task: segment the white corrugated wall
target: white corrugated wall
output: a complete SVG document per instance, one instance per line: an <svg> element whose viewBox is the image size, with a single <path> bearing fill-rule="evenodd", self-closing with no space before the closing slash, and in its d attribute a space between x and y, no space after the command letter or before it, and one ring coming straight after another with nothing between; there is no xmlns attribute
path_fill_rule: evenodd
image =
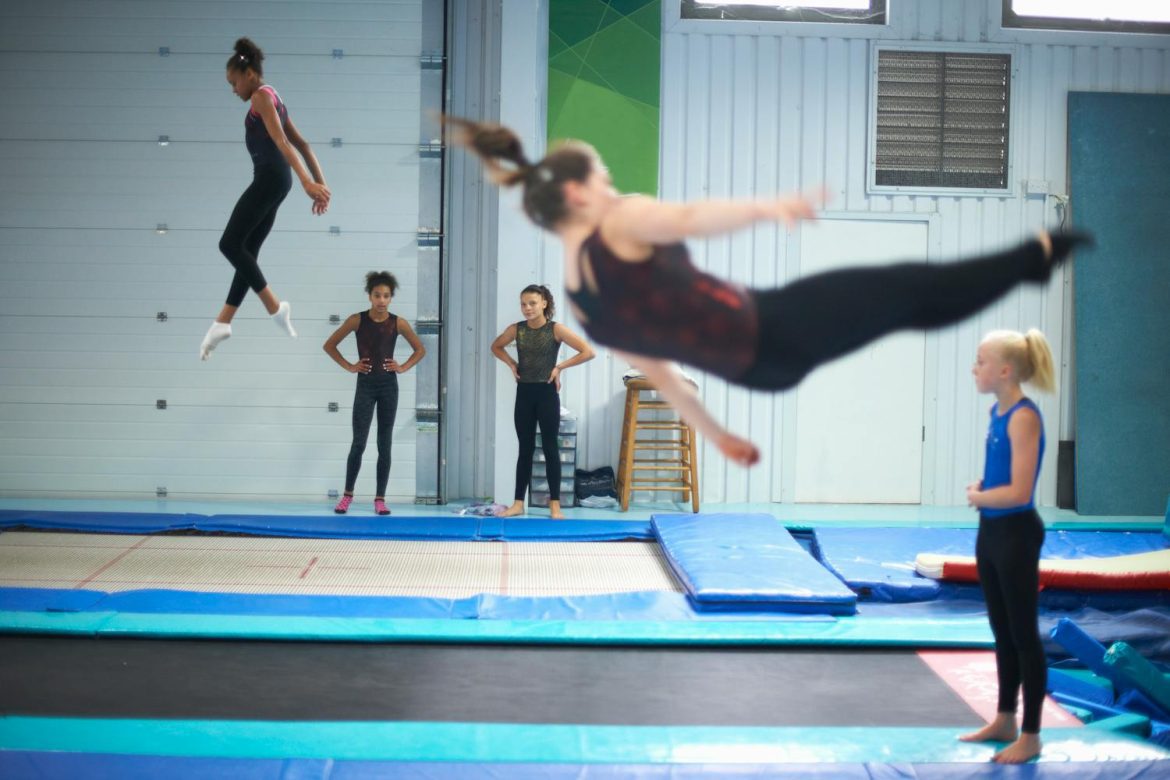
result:
<svg viewBox="0 0 1170 780"><path fill-rule="evenodd" d="M362 287L366 270L391 269L402 283L392 309L413 322L417 289L419 66L422 0L365 2L140 0L24 0L4 3L0 15L0 155L5 172L0 206L0 490L7 494L153 494L160 487L173 496L272 495L321 499L342 484L354 380L325 357L320 345L335 326L328 319L369 307ZM224 80L224 64L238 35L250 35L266 52L265 75L286 101L294 121L317 153L335 197L328 215L314 218L296 180L260 259L276 293L292 302L298 341L280 335L251 294L234 322L234 336L205 364L196 357L201 336L224 300L232 270L216 247L227 217L252 175L241 127L246 110ZM403 377L389 494L400 501L415 497L414 376ZM372 494L375 448L371 441L358 491Z"/></svg>
<svg viewBox="0 0 1170 780"><path fill-rule="evenodd" d="M1170 92L1170 42L1164 37L1144 37L1000 32L998 3L921 0L891 4L891 28L879 41L886 46L902 42L1010 46L1016 73L1012 144L1014 194L1008 197L894 196L866 194L872 38L798 37L743 33L722 35L681 25L664 35L662 194L672 198L744 196L827 185L831 193L830 211L934 214L932 243L941 259L995 249L1056 221L1055 200L1023 195L1022 180L1047 180L1052 193L1067 194L1065 108L1069 90ZM1072 357L1066 334L1066 308L1072 303L1067 279L1058 279L1044 289L1023 288L980 316L928 337L923 482L924 504L963 504L965 485L981 473L988 397L977 397L968 373L980 335L995 327L1040 327L1049 337L1055 352L1066 360ZM696 244L698 263L761 287L782 278L799 259L786 256L772 229L763 228L739 236ZM777 434L770 449L764 436L764 467L745 473L707 452L703 470L704 498L715 501L792 500L781 480L783 459L800 457L800 453L781 451ZM737 431L774 430L789 396L762 397L708 381L706 395ZM1069 428L1067 396L1041 396L1051 444L1041 479L1040 501L1050 506L1055 501L1056 442Z"/></svg>
<svg viewBox="0 0 1170 780"><path fill-rule="evenodd" d="M85 492L322 495L341 481L353 381L319 353L331 316L362 308L361 273L376 266L402 271L397 310L412 320L416 219L419 2L74 2L4 3L0 45L0 76L6 106L0 126L6 172L0 224L0 491L41 493ZM661 194L674 198L760 194L828 183L839 211L930 215L938 259L1000 246L1055 218L1051 201L1035 198L870 196L864 191L871 40L829 31L813 37L778 36L761 29L684 30L680 25L663 33ZM531 241L506 198L496 218L491 197L474 192L474 234L449 211L449 276L463 279L447 306L447 394L447 450L450 498L477 494L510 480L511 464L498 445L510 436L510 392L485 350L490 338L515 315L508 289L534 279L561 288L560 255L548 242ZM1065 97L1068 90L1170 93L1170 58L1164 38L999 31L998 0L908 0L894 4L883 41L1011 45L1016 69L1013 180L1046 180L1053 192L1065 192ZM252 34L269 52L268 73L321 158L337 198L329 215L315 220L294 190L264 251L264 267L276 290L294 302L301 341L284 341L249 300L232 341L206 365L193 360L198 340L225 293L230 271L216 250L218 235L250 172L240 128L244 109L222 81L222 62L237 34ZM1055 283L1044 292L1017 293L979 319L929 338L924 503L961 504L963 484L979 469L987 400L975 397L966 372L979 334L991 326L1042 326L1067 361L1068 289ZM783 398L742 392L705 378L705 396L735 429L753 432L765 449L765 465L745 473L704 452L702 482L704 501L785 500L782 438ZM581 417L581 465L616 463L623 367L603 352L597 361L566 375L565 403ZM786 278L786 242L776 230L763 229L695 246L697 262L761 286ZM545 71L527 25L492 22L475 27L483 57L502 59L505 73ZM501 106L528 123L534 150L543 98L528 79L487 75L475 104L491 116ZM392 495L414 495L413 386L406 378L396 435ZM470 6L493 18L544 13L542 0L493 0L482 5L453 3L453 31ZM1071 405L1065 395L1044 402L1052 445L1071 429ZM1049 456L1042 479L1041 502L1052 504L1055 458ZM509 244L536 247L520 256L495 256ZM453 175L449 192L478 183ZM453 74L451 106L460 106L459 78ZM473 65L467 80L486 77Z"/></svg>
<svg viewBox="0 0 1170 780"><path fill-rule="evenodd" d="M849 26L819 26L812 35L792 35L792 26L675 24L670 17L672 0L664 0L667 27L662 46L661 196L673 199L767 195L804 187L829 186L832 196L829 211L931 215L933 260L997 249L1057 220L1053 199L1025 196L1020 188L1023 179L1046 181L1052 193L1066 194L1066 97L1068 91L1170 92L1169 37L1000 30L1000 0L902 0L891 4L889 29L863 33L879 37L882 44L988 45L1013 52L1015 100L1011 143L1016 190L1010 197L888 196L866 194L871 48L877 38L850 36ZM956 505L964 502L964 486L980 474L989 398L976 396L968 372L980 336L993 327L1041 327L1066 365L1073 356L1067 335L1072 278L1056 279L1045 290L1023 289L971 321L930 336L927 341L923 504ZM782 430L786 397L747 393L705 377L702 391L709 406L736 431L750 432L763 450L763 463L749 471L727 465L708 444L701 454L703 502L791 501L783 462L801 453L784 451ZM583 418L578 439L582 466L616 465L621 420L621 366L602 349L597 360L567 374L565 400ZM798 260L787 255L787 240L768 225L731 237L692 244L698 265L760 287L784 281ZM1038 499L1047 506L1055 502L1056 442L1071 432L1071 404L1066 391L1042 399L1049 441ZM524 258L498 257L500 277L517 272L527 279L534 263L542 280L561 284L560 258L554 246ZM503 56L533 47L504 26ZM507 301L501 301L500 323L506 321ZM505 98L512 87L506 79L500 85ZM504 224L500 231L529 229Z"/></svg>

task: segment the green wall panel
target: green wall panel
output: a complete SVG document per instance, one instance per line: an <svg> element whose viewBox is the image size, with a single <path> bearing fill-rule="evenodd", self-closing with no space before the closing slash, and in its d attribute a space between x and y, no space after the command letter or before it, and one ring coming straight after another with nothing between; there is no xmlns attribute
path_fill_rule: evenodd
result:
<svg viewBox="0 0 1170 780"><path fill-rule="evenodd" d="M550 143L565 139L580 139L593 145L610 168L618 191L657 194L660 90L661 0L550 0L548 99L548 136Z"/></svg>

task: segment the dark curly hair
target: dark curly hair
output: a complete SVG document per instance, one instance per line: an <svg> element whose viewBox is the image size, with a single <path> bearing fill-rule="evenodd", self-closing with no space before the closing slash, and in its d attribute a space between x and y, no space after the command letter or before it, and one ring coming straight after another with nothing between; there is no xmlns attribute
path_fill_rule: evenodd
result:
<svg viewBox="0 0 1170 780"><path fill-rule="evenodd" d="M365 292L371 295L375 287L380 286L389 286L392 298L395 295L399 285L396 278L392 273L385 271L370 271L366 276Z"/></svg>
<svg viewBox="0 0 1170 780"><path fill-rule="evenodd" d="M260 48L247 37L241 37L235 42L234 53L229 59L226 66L229 70L241 72L250 68L256 72L258 76L263 76L263 65L264 55Z"/></svg>

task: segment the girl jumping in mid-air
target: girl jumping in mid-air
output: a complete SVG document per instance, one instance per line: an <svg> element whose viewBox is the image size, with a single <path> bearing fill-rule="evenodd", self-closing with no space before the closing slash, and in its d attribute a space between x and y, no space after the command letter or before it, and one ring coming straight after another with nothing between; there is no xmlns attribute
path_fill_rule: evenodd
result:
<svg viewBox="0 0 1170 780"><path fill-rule="evenodd" d="M587 343L561 323L554 322L555 307L552 293L545 286L532 284L522 290L519 303L524 320L507 327L491 345L492 353L509 367L517 383L514 420L519 446L516 473L514 503L501 515L514 516L524 513L524 498L530 486L537 425L539 425L549 487L549 511L552 518L563 518L560 502L561 465L557 445L560 417L560 376L565 369L591 360L596 354ZM577 353L560 364L557 359L562 342ZM504 348L515 341L518 360L513 360Z"/></svg>
<svg viewBox="0 0 1170 780"><path fill-rule="evenodd" d="M264 82L261 50L248 37L236 40L235 52L227 61L226 76L234 94L251 105L245 119L245 141L254 165L253 181L239 198L221 238L219 248L236 270L224 305L200 345L200 359L207 360L214 349L231 335L231 323L249 288L257 294L275 323L292 337L297 336L291 322L290 304L278 300L258 266L258 253L273 225L279 207L291 188L291 176L294 171L312 202L312 212L320 216L327 210L331 195L320 166L308 142L302 137L289 117L287 109L274 88Z"/></svg>
<svg viewBox="0 0 1170 780"><path fill-rule="evenodd" d="M1077 245L1089 239L1084 233L1042 234L1014 249L968 261L940 264L914 263L843 269L806 277L776 290L750 290L695 269L683 239L727 233L761 221L782 221L789 225L814 216L812 205L800 197L766 201L712 201L672 204L641 196L620 197L612 186L608 172L593 147L575 141L563 144L535 163L527 159L515 134L504 127L448 117L458 140L482 159L499 185L522 185L524 213L539 227L558 234L564 248L565 287L587 334L639 369L680 414L717 445L727 457L746 466L758 462L759 452L752 442L728 432L713 419L671 362L680 361L747 388L781 390L796 386L812 369L900 329L933 329L955 323L983 309L1022 282L1043 283Z"/></svg>
<svg viewBox="0 0 1170 780"><path fill-rule="evenodd" d="M999 691L997 717L986 727L960 738L965 741L999 741L1011 743L994 756L998 763L1021 763L1039 754L1042 745L1039 737L1041 710L1046 690L1046 659L1038 627L1039 555L1045 534L1044 525L1034 507L1034 493L1046 442L1039 408L1022 392L1021 383L1028 382L1044 392L1054 389L1053 360L1048 342L1038 329L1026 332L998 331L988 334L979 346L973 372L978 392L994 394L997 402L991 407L983 480L967 486L968 503L980 511L976 548L977 569L994 638ZM1022 730L1017 727L1016 712L1021 683L1023 694Z"/></svg>
<svg viewBox="0 0 1170 780"><path fill-rule="evenodd" d="M344 494L333 511L344 515L351 505L356 482L375 411L378 418L375 511L379 515L391 514L384 501L391 464L392 432L398 404L398 375L409 370L426 355L425 349L408 321L389 312L388 308L398 287L397 279L390 273L384 271L367 273L365 289L371 304L370 309L349 316L326 341L323 348L334 361L348 372L357 374L352 419L353 438L347 462ZM349 333L356 333L359 360L355 363L348 362L337 349L339 344ZM408 359L400 364L394 359L394 352L398 335L403 336L413 350Z"/></svg>

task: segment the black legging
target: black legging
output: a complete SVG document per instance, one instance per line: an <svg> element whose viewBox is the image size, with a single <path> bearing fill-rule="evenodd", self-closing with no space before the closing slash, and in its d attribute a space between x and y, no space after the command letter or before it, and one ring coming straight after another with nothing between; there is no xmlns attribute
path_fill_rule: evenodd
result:
<svg viewBox="0 0 1170 780"><path fill-rule="evenodd" d="M353 439L348 457L345 490L348 495L353 493L366 445L372 420L376 409L378 422L376 439L378 454L376 469L376 497L384 497L387 487L391 463L392 434L398 403L397 373L388 372L375 375L359 375L355 392L352 417Z"/></svg>
<svg viewBox="0 0 1170 780"><path fill-rule="evenodd" d="M538 422L542 440L542 450L545 456L550 500L560 501L561 464L557 445L559 432L560 412L559 395L554 384L545 382L519 382L517 386L517 392L514 410L514 422L519 444L516 472L515 500L522 501L529 487L531 477L535 447L535 437Z"/></svg>
<svg viewBox="0 0 1170 780"><path fill-rule="evenodd" d="M806 277L778 289L755 292L759 321L756 363L736 383L753 388L779 390L795 386L813 369L888 334L903 329L932 329L958 322L988 306L1023 281L1046 281L1052 268L1038 241L1031 241L1015 249L966 261L935 264L913 263L836 270Z"/></svg>
<svg viewBox="0 0 1170 780"><path fill-rule="evenodd" d="M997 517L980 517L976 546L977 569L994 638L999 691L998 713L1015 713L1022 683L1024 704L1022 732L1039 733L1042 706L1046 691L1047 672L1045 655L1038 627L1039 558L1045 534L1044 524L1034 509Z"/></svg>
<svg viewBox="0 0 1170 780"><path fill-rule="evenodd" d="M229 306L240 307L249 288L258 293L266 287L267 283L258 265L258 254L261 246L272 228L279 207L291 189L292 178L290 166L267 165L255 167L253 181L240 197L233 211L219 243L220 250L236 270L226 301Z"/></svg>

